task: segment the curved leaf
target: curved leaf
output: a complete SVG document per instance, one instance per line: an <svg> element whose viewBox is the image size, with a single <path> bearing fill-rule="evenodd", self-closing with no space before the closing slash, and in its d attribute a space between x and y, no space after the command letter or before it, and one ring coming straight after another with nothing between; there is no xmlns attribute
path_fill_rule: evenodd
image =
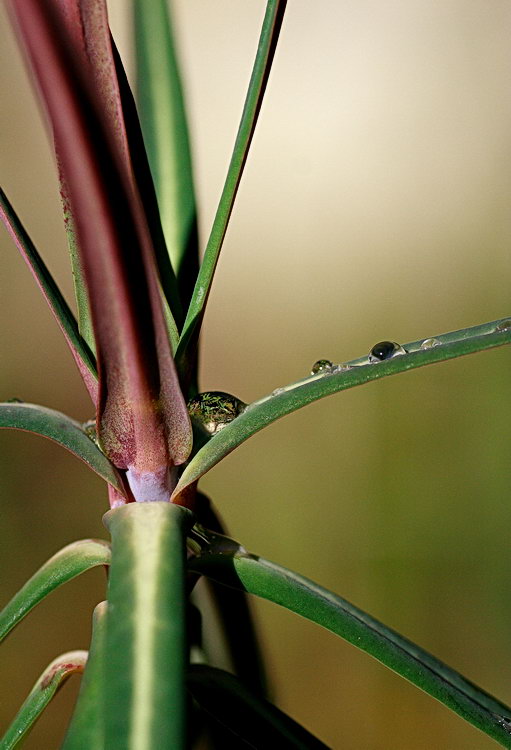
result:
<svg viewBox="0 0 511 750"><path fill-rule="evenodd" d="M0 747L4 750L10 750L23 741L34 724L61 686L72 674L83 672L87 657L87 652L80 650L65 653L58 657L46 668L37 681L16 716L13 722L3 737L0 741Z"/></svg>
<svg viewBox="0 0 511 750"><path fill-rule="evenodd" d="M321 372L276 390L271 394L249 405L246 410L211 438L188 463L173 494L173 500L187 487L195 482L235 448L254 434L278 419L311 403L332 394L385 377L427 365L511 343L511 321L506 318L477 326L436 336L437 345L422 349L423 339L403 345L407 353L381 362L368 363L367 355L346 363L350 369L333 372Z"/></svg>
<svg viewBox="0 0 511 750"><path fill-rule="evenodd" d="M3 190L0 189L0 216L18 249L28 266L66 339L87 388L95 405L97 402L97 371L95 357L86 342L80 334L76 320L61 292Z"/></svg>
<svg viewBox="0 0 511 750"><path fill-rule="evenodd" d="M327 746L282 711L247 688L243 682L226 671L205 665L192 665L187 672L187 687L200 707L225 727L239 740L254 748L277 748L283 750L326 750Z"/></svg>
<svg viewBox="0 0 511 750"><path fill-rule="evenodd" d="M198 242L195 199L189 137L181 80L167 0L136 0L134 7L135 46L137 69L137 99L143 133L156 190L166 244L172 265L178 279L182 303L188 306L198 270Z"/></svg>
<svg viewBox="0 0 511 750"><path fill-rule="evenodd" d="M234 541L195 526L190 536L190 547L198 554L188 560L189 569L232 587L244 590L280 605L326 628L372 656L435 698L505 747L511 749L511 709L472 683L427 652L350 603L308 579L283 567L248 553Z"/></svg>
<svg viewBox="0 0 511 750"><path fill-rule="evenodd" d="M110 511L103 518L112 536L112 555L108 591L105 680L109 687L104 697L105 719L105 747L132 750L167 748L178 750L184 747L185 711L184 687L186 642L185 540L193 515L186 509L167 502L131 503Z"/></svg>
<svg viewBox="0 0 511 750"><path fill-rule="evenodd" d="M27 403L15 403L5 402L0 404L0 428L11 428L31 432L48 438L58 443L82 460L94 471L122 494L125 493L123 482L118 472L94 441L90 439L78 422L59 412L45 407Z"/></svg>
<svg viewBox="0 0 511 750"><path fill-rule="evenodd" d="M106 602L100 602L94 609L92 638L85 670L81 681L80 690L71 721L61 750L83 750L87 747L91 750L103 750L104 746L103 685L104 661L106 630Z"/></svg>
<svg viewBox="0 0 511 750"><path fill-rule="evenodd" d="M86 539L68 545L51 557L22 587L0 613L0 641L44 598L58 587L90 569L99 565L110 565L110 546L107 541Z"/></svg>
<svg viewBox="0 0 511 750"><path fill-rule="evenodd" d="M287 0L268 0L255 60L243 111L226 179L186 317L176 358L181 371L188 375L195 350L206 303L208 298L220 252L224 239L257 121L265 91L283 19Z"/></svg>

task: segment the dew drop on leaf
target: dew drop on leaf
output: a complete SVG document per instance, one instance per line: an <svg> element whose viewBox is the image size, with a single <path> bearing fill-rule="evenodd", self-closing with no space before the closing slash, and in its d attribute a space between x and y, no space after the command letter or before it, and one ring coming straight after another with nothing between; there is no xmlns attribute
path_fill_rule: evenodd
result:
<svg viewBox="0 0 511 750"><path fill-rule="evenodd" d="M371 350L368 356L369 363L376 363L382 361L401 355L406 354L406 350L402 346L395 342L387 341L383 341L376 344Z"/></svg>
<svg viewBox="0 0 511 750"><path fill-rule="evenodd" d="M345 372L353 368L351 366L344 363L340 363L340 364L333 365L331 369L331 374L338 374L342 372Z"/></svg>
<svg viewBox="0 0 511 750"><path fill-rule="evenodd" d="M201 425L209 434L214 435L222 429L246 409L246 404L232 395L221 391L207 391L199 394L189 400L187 405L190 417Z"/></svg>
<svg viewBox="0 0 511 750"><path fill-rule="evenodd" d="M313 365L311 369L311 375L314 375L324 371L330 370L334 364L329 360L325 359L321 359L316 361Z"/></svg>
<svg viewBox="0 0 511 750"><path fill-rule="evenodd" d="M96 421L94 418L83 423L82 427L87 436L94 442L98 445L98 441L96 425Z"/></svg>
<svg viewBox="0 0 511 750"><path fill-rule="evenodd" d="M421 342L420 349L425 350L433 348L437 346L441 345L441 343L438 339L434 338L428 338Z"/></svg>
<svg viewBox="0 0 511 750"><path fill-rule="evenodd" d="M511 320L507 318L507 320L502 321L496 326L495 331L496 332L506 332L511 330Z"/></svg>

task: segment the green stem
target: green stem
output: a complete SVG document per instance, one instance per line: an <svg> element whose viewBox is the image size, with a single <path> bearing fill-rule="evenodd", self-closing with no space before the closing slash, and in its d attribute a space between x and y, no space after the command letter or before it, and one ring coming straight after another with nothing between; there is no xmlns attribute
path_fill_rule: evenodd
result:
<svg viewBox="0 0 511 750"><path fill-rule="evenodd" d="M109 578L106 646L108 655L105 670L105 746L110 750L153 750L157 748L183 749L185 740L185 712L184 689L186 644L185 559L186 534L192 521L192 514L182 507L162 502L133 503L115 509L105 514L105 523L112 536L112 559Z"/></svg>

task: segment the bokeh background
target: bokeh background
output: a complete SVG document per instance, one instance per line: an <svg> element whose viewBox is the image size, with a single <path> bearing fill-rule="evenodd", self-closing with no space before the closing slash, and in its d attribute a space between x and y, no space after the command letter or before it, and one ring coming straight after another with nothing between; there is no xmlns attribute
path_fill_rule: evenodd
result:
<svg viewBox="0 0 511 750"><path fill-rule="evenodd" d="M260 120L215 281L205 322L201 375L202 389L226 389L248 402L306 374L316 359L346 360L364 354L380 339L408 341L510 315L511 6L507 0L291 0ZM286 418L253 437L207 476L201 486L214 499L231 531L248 549L294 569L336 591L440 657L491 692L511 702L510 631L510 350L505 348L420 370L331 397ZM277 703L335 748L346 750L483 750L495 745L436 702L338 638L270 604L254 602ZM175 0L175 18L190 112L202 245L207 238L236 131L264 9L263 0ZM4 603L46 558L68 542L87 536L107 536L100 519L108 504L102 483L63 449L34 436L3 431L0 446L0 599ZM1 170L3 185L69 299L72 295L52 154L40 114L2 6L0 53L2 75ZM1 398L15 397L56 408L84 421L93 414L62 337L21 259L2 230L0 293ZM1 650L0 722L5 726L45 665L62 650L87 647L92 606L103 597L103 573L95 570L53 594L11 636ZM58 747L79 681L73 677L35 729L25 747L40 750ZM131 72L130 35L126 0L110 3L113 31Z"/></svg>

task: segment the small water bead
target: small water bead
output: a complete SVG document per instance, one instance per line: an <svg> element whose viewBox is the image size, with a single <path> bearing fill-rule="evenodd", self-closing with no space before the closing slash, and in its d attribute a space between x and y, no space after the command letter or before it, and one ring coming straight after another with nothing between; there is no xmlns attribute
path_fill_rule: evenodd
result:
<svg viewBox="0 0 511 750"><path fill-rule="evenodd" d="M376 363L382 361L401 355L406 354L406 350L402 346L395 342L387 341L383 341L376 344L371 350L368 356L369 363Z"/></svg>
<svg viewBox="0 0 511 750"><path fill-rule="evenodd" d="M329 360L325 359L321 359L316 361L313 365L311 369L311 375L314 375L324 371L330 370L334 364Z"/></svg>
<svg viewBox="0 0 511 750"><path fill-rule="evenodd" d="M285 388L284 387L280 387L275 389L271 392L271 395L272 397L277 396L285 392Z"/></svg>
<svg viewBox="0 0 511 750"><path fill-rule="evenodd" d="M243 402L232 395L221 391L202 392L189 400L187 405L190 417L200 424L206 432L212 435L217 433L246 409L247 405Z"/></svg>
<svg viewBox="0 0 511 750"><path fill-rule="evenodd" d="M509 319L507 320L502 321L495 327L495 332L507 332L511 330L511 320Z"/></svg>
<svg viewBox="0 0 511 750"><path fill-rule="evenodd" d="M343 363L339 363L341 364L334 365L331 369L331 374L338 374L342 372L345 372L353 368L351 366Z"/></svg>
<svg viewBox="0 0 511 750"><path fill-rule="evenodd" d="M82 424L82 428L87 435L93 442L98 443L97 431L96 426L96 419L92 419L87 421Z"/></svg>
<svg viewBox="0 0 511 750"><path fill-rule="evenodd" d="M438 339L434 338L428 338L423 341L420 346L420 349L425 350L433 348L437 346L441 345L441 343Z"/></svg>

